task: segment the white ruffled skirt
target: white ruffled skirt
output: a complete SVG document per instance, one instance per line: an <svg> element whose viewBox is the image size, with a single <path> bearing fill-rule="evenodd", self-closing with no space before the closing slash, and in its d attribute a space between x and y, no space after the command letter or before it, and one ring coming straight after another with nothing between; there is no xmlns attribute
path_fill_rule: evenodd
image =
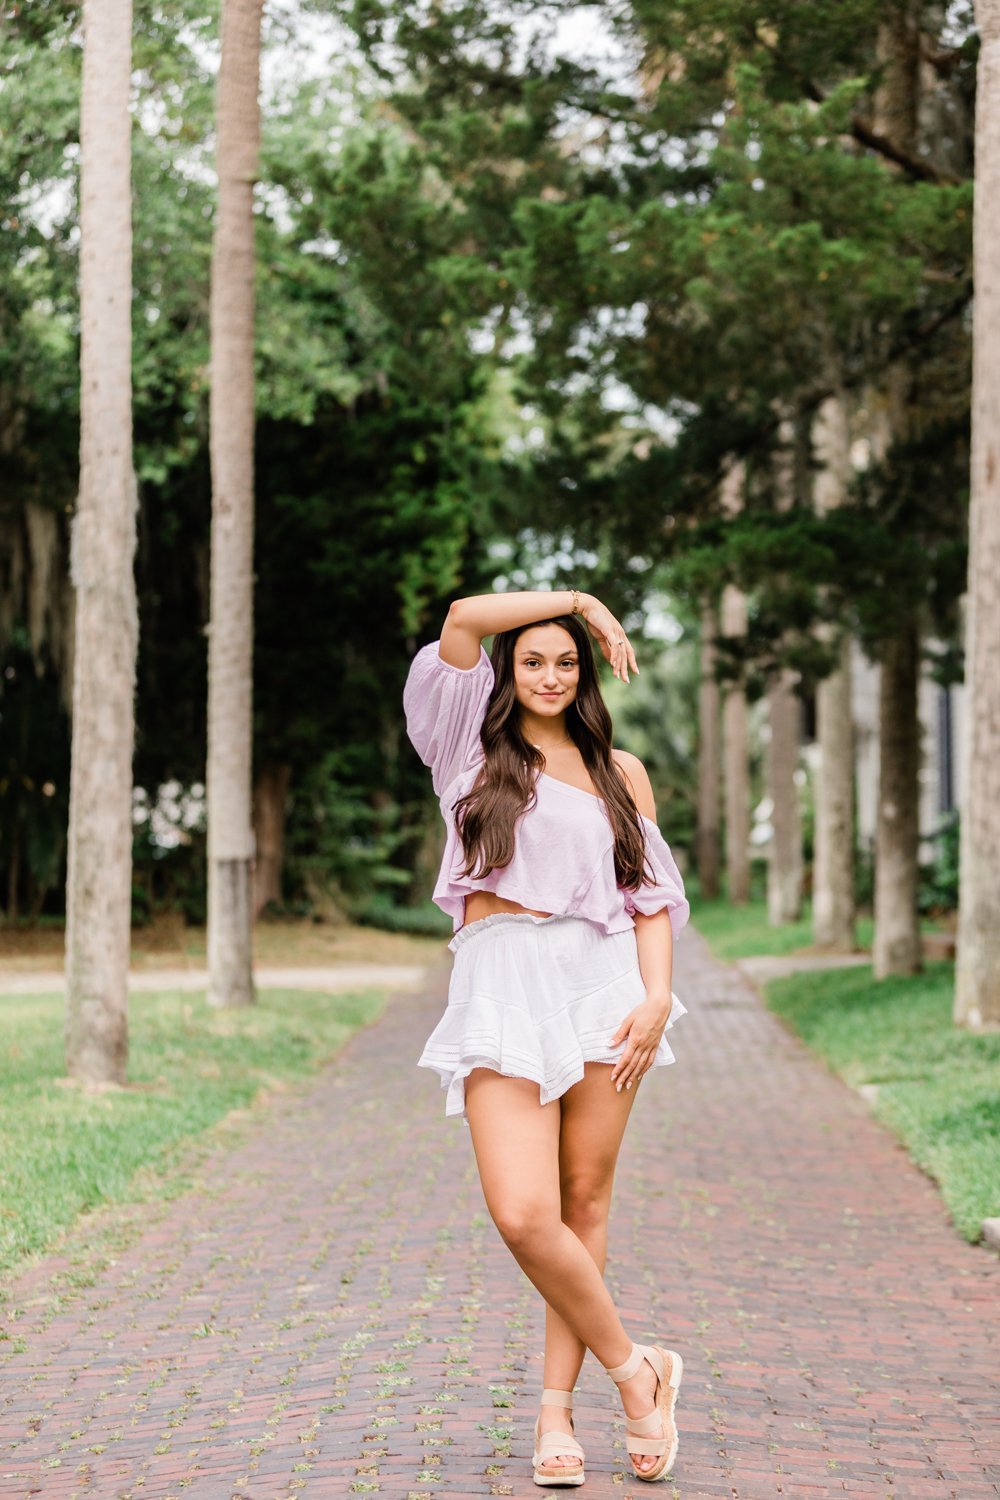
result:
<svg viewBox="0 0 1000 1500"><path fill-rule="evenodd" d="M543 917L521 912L493 914L460 928L448 946L455 956L446 1010L426 1043L417 1065L436 1070L447 1093L445 1115L465 1118L465 1079L474 1067L487 1067L504 1075L531 1079L539 1085L541 1105L556 1099L583 1078L586 1060L612 1064L620 1058L626 1043L609 1044L619 1024L645 996L634 928L610 935L588 920L562 915ZM676 996L652 1065L657 1068L676 1061L665 1034L687 1010Z"/></svg>

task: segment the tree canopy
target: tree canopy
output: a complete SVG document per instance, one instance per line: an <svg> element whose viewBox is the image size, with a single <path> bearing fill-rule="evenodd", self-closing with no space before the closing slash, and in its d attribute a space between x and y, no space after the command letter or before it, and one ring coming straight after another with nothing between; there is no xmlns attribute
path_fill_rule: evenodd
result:
<svg viewBox="0 0 1000 1500"><path fill-rule="evenodd" d="M399 0L313 0L299 15L343 30L343 69L288 82L264 100L263 178L258 195L256 760L291 764L294 784L335 774L361 805L385 795L404 806L404 865L416 849L421 782L401 738L399 690L411 650L437 628L448 599L523 569L558 583L586 575L619 609L640 615L652 588L668 587L681 614L734 580L751 596L751 632L722 668L758 676L788 659L814 679L832 660L813 628L821 618L855 630L874 654L901 610L920 610L941 643L941 672L957 672L955 611L964 576L971 273L971 125L977 41L970 8L859 0L836 6L630 3L616 7L482 0L417 7ZM207 296L213 205L211 159L216 10L172 0L137 6L135 100L135 416L140 505L140 653L136 779L142 786L203 776L208 517ZM0 89L0 182L6 207L0 247L0 427L9 476L0 508L0 564L10 585L3 618L5 818L15 783L42 819L23 747L53 718L66 681L66 526L76 491L78 333L75 218L80 37L73 5L9 6ZM812 419L833 390L851 402L859 464L849 503L821 517L812 504ZM879 453L874 439L890 371L907 368L908 434ZM903 36L920 130L915 150L896 127L890 42ZM746 506L737 518L721 512L720 482L735 459L746 463ZM783 455L793 476L790 494L774 479ZM567 41L590 18L590 49ZM27 648L40 686L26 692Z"/></svg>

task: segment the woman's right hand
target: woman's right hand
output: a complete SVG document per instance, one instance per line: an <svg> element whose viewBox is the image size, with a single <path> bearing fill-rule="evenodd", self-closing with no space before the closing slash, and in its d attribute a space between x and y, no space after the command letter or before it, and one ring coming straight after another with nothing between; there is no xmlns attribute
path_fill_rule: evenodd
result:
<svg viewBox="0 0 1000 1500"><path fill-rule="evenodd" d="M582 615L591 633L595 638L604 657L610 662L615 676L629 683L629 669L639 673L634 651L623 627L607 607L593 596L588 596L582 608Z"/></svg>

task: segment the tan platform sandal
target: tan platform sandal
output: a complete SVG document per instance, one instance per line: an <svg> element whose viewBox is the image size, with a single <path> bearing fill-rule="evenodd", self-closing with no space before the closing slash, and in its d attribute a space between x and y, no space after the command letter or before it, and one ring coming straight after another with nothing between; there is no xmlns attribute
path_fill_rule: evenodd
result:
<svg viewBox="0 0 1000 1500"><path fill-rule="evenodd" d="M679 1443L679 1436L674 1419L674 1409L683 1371L683 1361L678 1353L655 1346L634 1344L630 1356L617 1367L605 1367L608 1374L618 1384L631 1378L637 1373L644 1359L653 1367L658 1382L655 1394L656 1406L652 1412L637 1418L626 1417L627 1445L631 1455L659 1457L661 1461L647 1469L640 1469L632 1462L634 1473L641 1481L654 1481L666 1475L673 1466ZM669 1376L665 1375L667 1358L671 1361Z"/></svg>
<svg viewBox="0 0 1000 1500"><path fill-rule="evenodd" d="M539 1435L540 1416L535 1422L535 1449L532 1459L535 1484L542 1486L556 1486L565 1487L578 1486L584 1483L584 1450L574 1436L554 1431ZM542 1391L540 1405L556 1405L572 1411L573 1393L547 1388ZM580 1466L555 1465L545 1462L559 1455L580 1457Z"/></svg>

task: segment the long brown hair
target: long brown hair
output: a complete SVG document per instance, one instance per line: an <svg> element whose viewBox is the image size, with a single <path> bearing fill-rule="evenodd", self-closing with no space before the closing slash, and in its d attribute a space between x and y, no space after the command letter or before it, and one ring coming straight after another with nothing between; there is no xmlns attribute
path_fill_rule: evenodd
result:
<svg viewBox="0 0 1000 1500"><path fill-rule="evenodd" d="M576 645L579 663L578 695L565 711L564 722L605 805L614 835L614 859L617 884L626 889L638 889L645 877L645 833L633 799L611 756L612 721L601 694L591 641L585 626L574 615L563 615L495 634L491 655L495 681L480 732L485 761L471 790L454 804L456 823L467 858L463 876L481 880L495 868L509 865L514 853L516 820L535 801L535 773L545 765L544 754L527 740L522 732L516 692L514 659L517 641L524 631L538 625L557 624L569 633Z"/></svg>

